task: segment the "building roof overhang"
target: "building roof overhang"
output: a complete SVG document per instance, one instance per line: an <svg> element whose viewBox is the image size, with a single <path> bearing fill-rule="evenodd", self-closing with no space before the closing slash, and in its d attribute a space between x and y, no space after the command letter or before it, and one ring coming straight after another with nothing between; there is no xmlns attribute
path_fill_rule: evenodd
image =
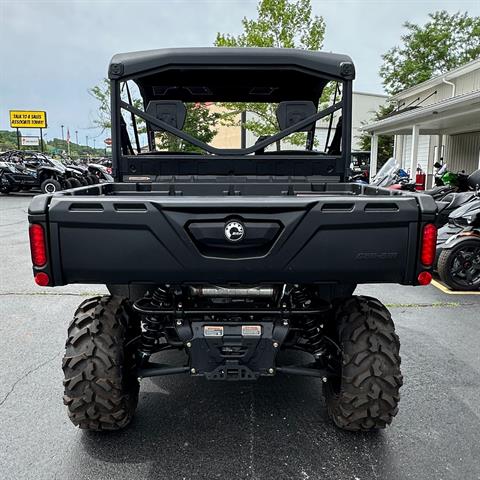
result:
<svg viewBox="0 0 480 480"><path fill-rule="evenodd" d="M363 127L362 130L368 133L379 135L410 134L414 125L419 126L420 134L432 135L433 134L453 134L466 133L474 131L480 131L480 91L475 91L470 93L449 98L438 103L418 108L394 115L372 123Z"/></svg>
<svg viewBox="0 0 480 480"><path fill-rule="evenodd" d="M430 79L406 89L390 97L389 101L395 102L416 95L420 94L431 88L433 88L443 83L451 81L459 77L467 74L473 71L480 69L480 57L445 73L434 77Z"/></svg>

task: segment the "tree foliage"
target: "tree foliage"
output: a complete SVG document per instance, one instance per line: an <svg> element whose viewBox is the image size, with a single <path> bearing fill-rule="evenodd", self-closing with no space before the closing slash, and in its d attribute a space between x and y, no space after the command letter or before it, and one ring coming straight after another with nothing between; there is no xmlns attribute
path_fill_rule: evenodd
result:
<svg viewBox="0 0 480 480"><path fill-rule="evenodd" d="M207 104L199 103L186 103L187 113L183 131L206 143L211 142L217 132L215 126L221 117L220 113L216 112L210 111ZM94 124L103 131L111 129L110 90L110 82L106 78L100 84L89 89L89 93L97 100L98 104L97 116L94 120ZM156 132L155 136L157 147L171 151L198 151L198 148L172 135L165 132ZM132 87L131 96L133 106L143 111L143 100L136 96ZM136 117L138 132L143 134L147 131L145 123L141 118ZM121 89L121 99L129 104L128 94L124 83ZM130 114L125 112L124 117L130 128L133 126Z"/></svg>
<svg viewBox="0 0 480 480"><path fill-rule="evenodd" d="M0 130L0 152L15 149L17 149L17 133L15 130L11 131L4 130Z"/></svg>
<svg viewBox="0 0 480 480"><path fill-rule="evenodd" d="M480 56L480 17L471 17L466 13L459 12L451 14L443 10L429 14L429 21L422 26L409 22L403 24L407 31L401 38L401 45L393 47L382 56L384 62L379 72L386 90L389 94L393 94L429 79L433 76L442 74Z"/></svg>
<svg viewBox="0 0 480 480"><path fill-rule="evenodd" d="M311 0L260 0L257 9L257 19L249 19L244 17L242 21L243 33L237 36L229 34L217 33L215 45L221 47L262 47L297 48L311 50L318 50L322 49L325 32L325 23L323 18L312 14ZM224 106L230 114L224 117L224 121L229 121L233 124L239 124L239 114L244 111L255 114L245 122L244 127L252 132L257 136L271 135L279 131L275 115L276 105L263 103L225 103ZM290 143L299 144L305 143L305 134L293 134L289 139ZM328 97L331 92L330 88L323 96Z"/></svg>
<svg viewBox="0 0 480 480"><path fill-rule="evenodd" d="M381 167L387 160L393 156L394 137L391 135L380 135L378 138L378 166ZM393 112L394 108L394 103L380 106L378 110L375 113L371 121L377 121L385 118ZM362 151L370 151L371 145L371 135L365 132L359 138L360 147Z"/></svg>
<svg viewBox="0 0 480 480"><path fill-rule="evenodd" d="M101 156L105 155L105 148L95 148L70 142L70 155L72 158L76 158L89 155L94 156ZM44 138L44 153L51 155L57 155L68 150L68 145L66 140L55 138L48 140ZM15 150L18 148L17 141L17 135L16 131L0 130L0 151ZM41 146L20 146L20 150L30 150L41 151Z"/></svg>
<svg viewBox="0 0 480 480"><path fill-rule="evenodd" d="M217 133L216 126L223 115L218 112L210 111L208 104L200 103L186 103L186 116L183 131L188 133L194 137L208 144L211 142ZM166 132L157 132L156 137L157 146L161 149L180 152L191 152L202 151L201 149L177 137Z"/></svg>
<svg viewBox="0 0 480 480"><path fill-rule="evenodd" d="M110 130L111 126L110 94L110 83L108 79L104 78L100 84L95 86L88 90L89 94L98 101L98 105L97 116L93 121L94 125L102 130L102 132L106 130Z"/></svg>

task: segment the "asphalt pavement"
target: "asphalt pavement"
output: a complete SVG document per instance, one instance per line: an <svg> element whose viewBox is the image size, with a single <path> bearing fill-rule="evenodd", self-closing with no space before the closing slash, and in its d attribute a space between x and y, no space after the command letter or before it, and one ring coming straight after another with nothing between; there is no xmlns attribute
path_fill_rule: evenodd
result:
<svg viewBox="0 0 480 480"><path fill-rule="evenodd" d="M0 480L165 479L296 479L300 480L329 479L416 479L480 479L480 296L448 295L432 286L415 288L392 285L361 286L359 292L377 297L390 306L401 341L402 369L404 380L399 413L388 430L366 434L343 432L328 421L320 380L280 375L253 383L220 383L181 376L143 380L137 414L131 426L119 433L96 434L80 431L69 422L63 402L61 362L67 325L77 305L85 298L106 291L102 286L79 285L48 289L35 286L31 275L27 229L27 211L30 195L0 196Z"/></svg>

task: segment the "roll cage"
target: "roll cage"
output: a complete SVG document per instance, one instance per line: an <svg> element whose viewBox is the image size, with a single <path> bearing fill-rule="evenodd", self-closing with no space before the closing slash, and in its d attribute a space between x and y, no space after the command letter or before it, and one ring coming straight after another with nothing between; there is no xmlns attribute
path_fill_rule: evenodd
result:
<svg viewBox="0 0 480 480"><path fill-rule="evenodd" d="M330 181L344 181L350 161L351 139L351 114L352 82L355 73L351 59L343 55L288 49L258 48L202 48L158 50L117 55L113 57L109 69L111 89L112 137L112 166L116 181L154 181L160 177L186 175L308 176L324 177ZM315 105L315 113L307 115L271 136L262 138L249 147L229 149L209 145L172 124L147 112L148 103L159 99L164 101L199 102L275 102L310 101ZM142 119L146 123L150 149L153 150L151 130L160 130L195 146L204 153L151 151L146 154L140 151L135 118ZM330 116L330 130L334 113L342 110L336 134L339 147L336 152L320 153L312 149L316 121ZM299 131L307 131L307 146L305 151L294 150L278 152L264 152L265 148ZM342 95L338 102L334 96L333 104L317 111L324 86L331 80L341 86ZM126 123L121 111L131 115L137 147L135 155L128 136ZM128 86L130 80L137 85L142 98L143 110L133 104ZM120 87L127 83L128 99L122 98Z"/></svg>

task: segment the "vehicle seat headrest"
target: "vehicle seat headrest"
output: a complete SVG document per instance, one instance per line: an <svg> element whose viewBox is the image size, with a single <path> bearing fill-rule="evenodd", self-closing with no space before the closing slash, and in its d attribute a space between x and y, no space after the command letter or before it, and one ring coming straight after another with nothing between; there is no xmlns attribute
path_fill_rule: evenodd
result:
<svg viewBox="0 0 480 480"><path fill-rule="evenodd" d="M186 108L183 102L179 100L151 100L147 106L146 113L178 129L182 129L184 125L186 116ZM154 125L150 125L150 128L155 131L163 131L163 129Z"/></svg>
<svg viewBox="0 0 480 480"><path fill-rule="evenodd" d="M311 101L283 101L278 104L276 111L277 120L280 130L283 130L316 113L317 110L315 104ZM310 131L314 127L314 123L306 126L298 131Z"/></svg>

